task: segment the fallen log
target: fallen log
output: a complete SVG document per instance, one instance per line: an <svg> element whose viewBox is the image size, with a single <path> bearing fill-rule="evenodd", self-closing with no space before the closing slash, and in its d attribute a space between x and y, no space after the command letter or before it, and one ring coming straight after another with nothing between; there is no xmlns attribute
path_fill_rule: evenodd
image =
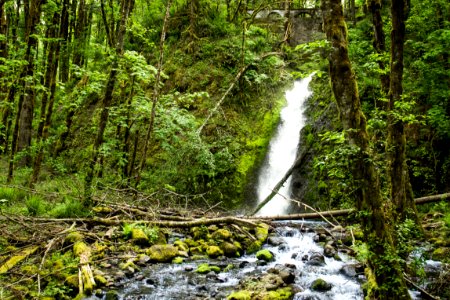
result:
<svg viewBox="0 0 450 300"><path fill-rule="evenodd" d="M350 209L346 209L342 210L336 210L326 211L311 213L304 213L284 215L270 216L266 216L250 217L249 219L257 218L257 219L274 221L293 220L299 220L316 219L324 217L329 217L346 216L355 211L356 210Z"/></svg>
<svg viewBox="0 0 450 300"><path fill-rule="evenodd" d="M93 218L43 218L23 217L19 217L23 220L38 222L49 222L69 223L77 222L75 223L93 224L113 226L135 223L140 224L145 224L153 226L172 228L190 228L205 225L203 226L222 224L235 224L243 226L247 226L252 228L257 227L257 224L247 219L229 216L225 217L221 217L208 219L204 218L190 221L174 221L156 220L152 221L142 220L131 220L109 219L95 217ZM0 215L0 220L4 219L4 217ZM253 218L253 220L257 220L259 218ZM13 218L10 215L9 218Z"/></svg>
<svg viewBox="0 0 450 300"><path fill-rule="evenodd" d="M272 199L278 192L284 184L286 180L290 177L292 173L295 168L301 166L303 163L304 159L310 148L310 146L305 149L302 152L295 161L285 174L282 179L278 182L272 190L270 194L258 205L252 213L251 215L254 215Z"/></svg>
<svg viewBox="0 0 450 300"><path fill-rule="evenodd" d="M437 202L442 200L446 200L450 199L450 193L443 193L445 194L441 194L428 196L417 198L415 199L415 203L418 204L423 204L433 202Z"/></svg>
<svg viewBox="0 0 450 300"><path fill-rule="evenodd" d="M31 246L29 247L24 249L18 252L18 253L14 255L2 265L0 267L0 275L6 273L16 265L29 256L36 252L39 248L39 246Z"/></svg>

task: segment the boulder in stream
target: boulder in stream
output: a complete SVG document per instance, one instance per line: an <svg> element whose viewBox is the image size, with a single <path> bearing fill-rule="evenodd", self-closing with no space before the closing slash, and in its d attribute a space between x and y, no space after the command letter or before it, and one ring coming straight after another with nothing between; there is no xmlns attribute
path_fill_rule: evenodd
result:
<svg viewBox="0 0 450 300"><path fill-rule="evenodd" d="M332 289L332 285L324 280L320 278L315 280L311 283L310 289L317 291L322 292L328 291Z"/></svg>
<svg viewBox="0 0 450 300"><path fill-rule="evenodd" d="M256 257L258 260L262 260L268 262L269 262L274 260L274 256L269 250L265 249L264 249L257 252Z"/></svg>
<svg viewBox="0 0 450 300"><path fill-rule="evenodd" d="M319 253L313 253L310 257L308 261L307 262L308 265L317 266L323 266L325 263L325 259L323 255Z"/></svg>
<svg viewBox="0 0 450 300"><path fill-rule="evenodd" d="M173 258L175 258L178 254L178 249L176 246L169 244L165 244L167 245L154 245L148 249L147 248L146 254L150 256L151 261L158 262L171 262Z"/></svg>

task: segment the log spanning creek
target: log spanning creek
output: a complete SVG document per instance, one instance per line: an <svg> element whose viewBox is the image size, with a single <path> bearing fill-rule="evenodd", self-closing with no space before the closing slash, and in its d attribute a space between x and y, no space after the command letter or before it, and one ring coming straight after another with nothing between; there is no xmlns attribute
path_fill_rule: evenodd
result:
<svg viewBox="0 0 450 300"><path fill-rule="evenodd" d="M191 230L187 233L170 233L167 242L179 247L179 254L184 251L184 257L178 257L168 263L158 263L150 262L150 258L143 255L131 265L116 271L111 268L103 271L113 278L114 285L108 286L107 290L86 299L220 299L248 299L347 300L364 298L362 285L365 281L363 266L350 255L354 251L349 248L353 241L351 234L339 227L331 228L326 222L288 221L273 222L270 230L266 227L263 237L255 231L246 232L234 225L224 229L214 225L202 228L204 237L199 238L200 232ZM294 161L300 130L304 123L302 106L309 96L308 85L313 75L295 83L294 88L286 93L287 105L282 111L280 125L273 140L258 181L259 201L265 198L273 186ZM284 197L275 197L258 215L273 215L285 213L288 206ZM250 245L240 249L239 236L244 236L240 241L250 238ZM280 190L280 194L289 195L289 182L285 182L285 188ZM211 241L218 246L207 246ZM223 252L214 254L213 249ZM250 250L253 244L258 248Z"/></svg>

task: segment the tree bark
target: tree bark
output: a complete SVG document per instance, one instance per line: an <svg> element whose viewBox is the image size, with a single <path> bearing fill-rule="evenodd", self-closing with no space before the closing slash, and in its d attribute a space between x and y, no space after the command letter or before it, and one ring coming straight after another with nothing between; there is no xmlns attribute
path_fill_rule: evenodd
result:
<svg viewBox="0 0 450 300"><path fill-rule="evenodd" d="M359 188L355 191L357 208L361 216L365 239L369 250L368 265L373 271L375 283L371 286L369 298L374 299L410 299L398 260L391 235L392 230L389 225L389 214L384 209L381 193L379 176L370 156L369 141L366 125L366 119L362 112L356 80L351 65L348 54L348 47L347 30L343 14L341 0L323 0L322 5L322 11L325 31L331 46L329 57L329 65L332 89L340 111L341 120L351 145L358 149L353 160L353 167L351 171L356 184Z"/></svg>
<svg viewBox="0 0 450 300"><path fill-rule="evenodd" d="M374 36L373 45L374 48L378 54L384 54L386 51L385 39L385 35L383 29L383 25L381 13L382 5L382 0L370 0L369 4L369 8L371 12L372 16L372 20ZM384 95L388 95L389 89L389 74L380 74L381 84L381 89ZM378 64L380 69L385 71L385 65L383 61L379 59Z"/></svg>
<svg viewBox="0 0 450 300"><path fill-rule="evenodd" d="M401 101L402 94L403 90L402 86L403 70L403 52L405 36L405 22L406 18L405 13L406 0L392 0L391 5L392 28L391 35L391 41L390 84L388 109L390 113L388 115L388 139L387 143L388 165L388 179L390 187L390 197L395 206L396 218L401 221L411 217L420 227L417 211L413 199L412 189L409 180L408 168L406 161L406 138L403 121L396 118L393 113L395 107L395 103Z"/></svg>
<svg viewBox="0 0 450 300"><path fill-rule="evenodd" d="M9 183L13 179L14 161L16 152L28 147L31 143L31 132L33 116L34 100L34 90L29 81L34 76L34 57L33 52L37 45L37 38L35 35L35 29L40 19L42 0L31 0L31 4L28 0L24 2L25 23L26 28L25 33L25 40L28 42L24 59L28 63L21 74L20 79L22 80L23 90L19 98L14 127L11 145L10 157L7 181Z"/></svg>

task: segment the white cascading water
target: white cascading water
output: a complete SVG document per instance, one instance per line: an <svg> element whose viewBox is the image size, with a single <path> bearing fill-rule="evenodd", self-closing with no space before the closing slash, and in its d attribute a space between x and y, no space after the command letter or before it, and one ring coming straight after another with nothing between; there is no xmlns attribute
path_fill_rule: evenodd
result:
<svg viewBox="0 0 450 300"><path fill-rule="evenodd" d="M258 178L257 189L258 204L262 202L271 192L274 187L284 175L289 168L291 167L295 160L300 136L300 131L304 125L305 121L304 113L304 104L311 94L308 86L314 74L312 74L307 77L294 83L294 87L290 90L286 92L286 106L282 109L281 114L280 122L275 135L271 140L265 162L262 167ZM290 177L279 191L277 195L258 212L258 215L279 215L285 213L289 205L290 192Z"/></svg>

